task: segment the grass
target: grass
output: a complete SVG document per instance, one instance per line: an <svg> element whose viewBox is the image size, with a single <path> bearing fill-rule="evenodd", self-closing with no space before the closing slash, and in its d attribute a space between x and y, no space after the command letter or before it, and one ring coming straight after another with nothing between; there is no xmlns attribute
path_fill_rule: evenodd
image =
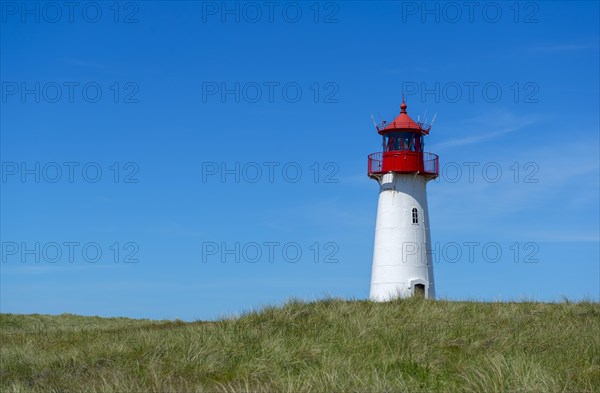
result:
<svg viewBox="0 0 600 393"><path fill-rule="evenodd" d="M498 392L600 392L600 304L591 302L538 303L534 302L490 303L434 301L412 299L383 303L331 299L312 303L291 301L281 307L270 307L235 318L209 322L160 321L86 317L65 314L58 316L1 314L0 392L256 392L386 392L447 391Z"/></svg>

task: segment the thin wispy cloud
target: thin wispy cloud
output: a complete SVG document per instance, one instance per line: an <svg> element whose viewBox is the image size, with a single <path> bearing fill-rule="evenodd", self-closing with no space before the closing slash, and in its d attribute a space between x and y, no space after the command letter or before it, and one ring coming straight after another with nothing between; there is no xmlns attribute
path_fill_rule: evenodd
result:
<svg viewBox="0 0 600 393"><path fill-rule="evenodd" d="M489 114L485 116L473 118L465 122L463 129L466 129L467 135L461 135L461 137L440 142L432 147L432 151L440 151L452 147L476 144L501 137L508 134L518 131L537 123L537 118L533 116L515 116L508 113L500 113L496 114ZM496 128L489 129L489 124L497 124Z"/></svg>
<svg viewBox="0 0 600 393"><path fill-rule="evenodd" d="M533 238L537 241L560 242L598 242L598 235L591 229L585 229L568 219L573 215L590 214L598 202L598 179L600 172L600 164L597 159L597 149L595 145L587 142L577 142L562 146L563 150L570 154L557 154L555 147L550 144L534 148L526 147L513 151L512 154L492 161L501 167L503 171L501 180L497 183L484 181L480 172L476 172L475 182L467 182L466 171L461 182L454 183L445 181L431 193L430 204L439 221L435 228L453 233L458 229L470 232L473 227L484 228L487 235L527 238ZM547 211L544 218L527 222L536 228L527 229L528 233L521 235L516 233L512 219L517 213L529 216L539 210L541 206L560 206ZM544 230L538 231L539 223L550 221L560 222L561 232ZM514 180L515 173L512 169L515 162L519 164L521 171L516 182ZM529 170L524 171L523 163L533 163ZM535 182L524 182L527 172ZM518 227L527 227L527 223L523 220ZM534 175L531 168L537 168ZM575 162L572 157L579 157ZM464 206L470 207L465 211Z"/></svg>

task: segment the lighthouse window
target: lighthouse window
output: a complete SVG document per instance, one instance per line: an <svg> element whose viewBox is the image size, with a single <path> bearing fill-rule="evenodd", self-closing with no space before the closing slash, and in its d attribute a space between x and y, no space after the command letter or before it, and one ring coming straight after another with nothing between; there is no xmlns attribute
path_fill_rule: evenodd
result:
<svg viewBox="0 0 600 393"><path fill-rule="evenodd" d="M417 208L413 208L412 211L412 220L413 224L418 224L418 212Z"/></svg>
<svg viewBox="0 0 600 393"><path fill-rule="evenodd" d="M422 141L421 136L411 132L395 132L384 136L384 151L421 151Z"/></svg>
<svg viewBox="0 0 600 393"><path fill-rule="evenodd" d="M415 139L415 134L411 132L403 132L399 133L399 140L400 150L404 150L415 151L416 149L415 144L416 146Z"/></svg>
<svg viewBox="0 0 600 393"><path fill-rule="evenodd" d="M394 134L386 135L384 138L385 151L391 151L400 150L399 141L398 137L395 132Z"/></svg>

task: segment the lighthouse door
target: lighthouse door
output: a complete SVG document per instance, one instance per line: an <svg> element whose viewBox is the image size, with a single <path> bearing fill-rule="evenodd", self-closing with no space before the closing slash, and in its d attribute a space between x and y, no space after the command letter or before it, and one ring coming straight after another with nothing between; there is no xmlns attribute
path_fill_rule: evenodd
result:
<svg viewBox="0 0 600 393"><path fill-rule="evenodd" d="M425 298L425 285L423 284L415 284L414 287L414 296L421 298Z"/></svg>

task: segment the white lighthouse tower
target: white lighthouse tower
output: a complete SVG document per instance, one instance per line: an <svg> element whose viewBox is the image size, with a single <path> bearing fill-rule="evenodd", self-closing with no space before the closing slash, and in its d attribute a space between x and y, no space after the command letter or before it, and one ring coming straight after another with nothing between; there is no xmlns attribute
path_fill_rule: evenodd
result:
<svg viewBox="0 0 600 393"><path fill-rule="evenodd" d="M424 152L424 137L428 134L431 127L423 123L417 123L409 117L406 110L407 106L403 99L398 117L390 123L384 122L377 126L378 133L383 136L383 151L369 155L368 176L378 181L380 186L375 236L370 295L372 301L386 301L400 297L421 296L427 298L435 298L435 289L430 244L431 246L426 187L428 181L438 176L439 164L437 155Z"/></svg>

